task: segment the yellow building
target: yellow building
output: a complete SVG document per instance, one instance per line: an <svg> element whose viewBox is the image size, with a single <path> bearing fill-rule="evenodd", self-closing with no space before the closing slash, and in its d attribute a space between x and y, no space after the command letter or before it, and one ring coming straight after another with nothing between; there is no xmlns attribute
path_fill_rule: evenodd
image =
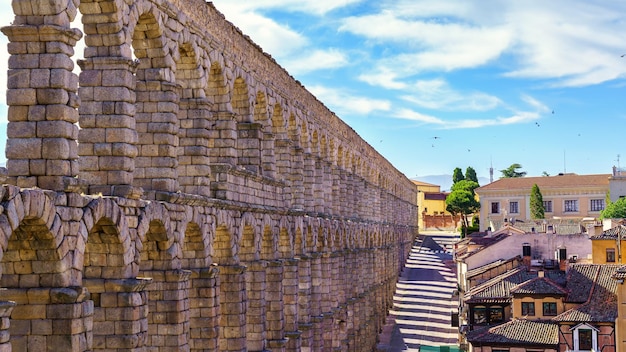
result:
<svg viewBox="0 0 626 352"><path fill-rule="evenodd" d="M592 243L592 259L594 264L626 264L626 243L626 226L622 225L618 225L595 236L591 237Z"/></svg>
<svg viewBox="0 0 626 352"><path fill-rule="evenodd" d="M539 188L542 195L545 212L545 219L558 219L580 221L584 219L597 218L606 205L605 200L610 188L610 180L614 183L614 178L609 174L586 175L566 174L555 176L508 178L503 178L476 189L476 193L479 197L481 206L480 213L480 230L484 231L488 229L497 230L507 221L516 220L526 221L531 219L530 206L530 196L532 187L536 184Z"/></svg>
<svg viewBox="0 0 626 352"><path fill-rule="evenodd" d="M417 186L417 203L419 212L418 221L419 230L423 230L437 228L454 229L456 225L450 213L446 211L446 203L445 203L448 193L444 192L441 192L439 185L430 184L422 181L412 180L412 182Z"/></svg>

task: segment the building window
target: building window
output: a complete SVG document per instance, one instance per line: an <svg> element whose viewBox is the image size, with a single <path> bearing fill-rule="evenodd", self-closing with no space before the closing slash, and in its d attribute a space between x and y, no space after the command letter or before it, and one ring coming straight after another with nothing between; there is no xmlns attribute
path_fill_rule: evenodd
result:
<svg viewBox="0 0 626 352"><path fill-rule="evenodd" d="M549 213L553 211L552 208L552 201L548 200L549 201L543 201L544 212Z"/></svg>
<svg viewBox="0 0 626 352"><path fill-rule="evenodd" d="M522 302L521 304L522 312L522 316L534 316L535 314L535 306L534 302Z"/></svg>
<svg viewBox="0 0 626 352"><path fill-rule="evenodd" d="M598 351L598 330L595 328L587 324L581 324L571 330L573 330L573 345L575 351Z"/></svg>
<svg viewBox="0 0 626 352"><path fill-rule="evenodd" d="M516 214L520 213L519 212L519 203L516 201L511 201L509 205L510 205L509 213Z"/></svg>
<svg viewBox="0 0 626 352"><path fill-rule="evenodd" d="M546 316L556 316L557 314L557 307L556 302L544 302L543 305L543 315Z"/></svg>
<svg viewBox="0 0 626 352"><path fill-rule="evenodd" d="M564 212L578 212L578 201L576 200L565 200L564 203Z"/></svg>
<svg viewBox="0 0 626 352"><path fill-rule="evenodd" d="M498 306L493 306L489 308L489 324L499 323L504 321L504 310L502 307Z"/></svg>
<svg viewBox="0 0 626 352"><path fill-rule="evenodd" d="M578 340L579 344L578 349L581 350L592 350L593 346L593 331L590 329L578 329Z"/></svg>
<svg viewBox="0 0 626 352"><path fill-rule="evenodd" d="M604 205L604 199L592 199L590 205L590 211L597 212L604 210L605 206Z"/></svg>
<svg viewBox="0 0 626 352"><path fill-rule="evenodd" d="M491 202L491 213L494 214L499 214L500 211L499 202Z"/></svg>
<svg viewBox="0 0 626 352"><path fill-rule="evenodd" d="M607 248L606 251L606 261L607 263L611 263L615 262L616 257L615 256L615 249L613 248Z"/></svg>
<svg viewBox="0 0 626 352"><path fill-rule="evenodd" d="M473 324L487 324L486 307L480 307L480 306L474 308L473 321L474 319Z"/></svg>

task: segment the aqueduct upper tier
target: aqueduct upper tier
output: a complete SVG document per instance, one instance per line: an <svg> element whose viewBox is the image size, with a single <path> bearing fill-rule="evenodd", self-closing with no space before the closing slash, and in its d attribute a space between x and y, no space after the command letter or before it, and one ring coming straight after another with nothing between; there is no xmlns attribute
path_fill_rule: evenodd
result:
<svg viewBox="0 0 626 352"><path fill-rule="evenodd" d="M1 307L2 348L18 350L111 351L371 351L391 303L395 281L417 231L416 187L211 5L201 0L13 0L14 22L1 30L9 38L7 180L0 189ZM75 45L84 36L86 46L78 77L75 73ZM82 16L82 27L75 21L78 11Z"/></svg>

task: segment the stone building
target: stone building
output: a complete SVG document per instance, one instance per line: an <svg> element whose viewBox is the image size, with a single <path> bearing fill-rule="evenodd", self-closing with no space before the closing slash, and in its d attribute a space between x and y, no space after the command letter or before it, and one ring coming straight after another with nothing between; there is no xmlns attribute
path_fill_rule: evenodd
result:
<svg viewBox="0 0 626 352"><path fill-rule="evenodd" d="M392 301L396 279L417 231L416 187L221 14L209 3L199 0L21 0L12 2L15 18L2 32L9 37L7 179L0 189L0 318L0 351L10 351L371 351ZM84 34L86 46L79 76L74 74L74 45ZM82 28L74 19L79 10L82 15Z"/></svg>

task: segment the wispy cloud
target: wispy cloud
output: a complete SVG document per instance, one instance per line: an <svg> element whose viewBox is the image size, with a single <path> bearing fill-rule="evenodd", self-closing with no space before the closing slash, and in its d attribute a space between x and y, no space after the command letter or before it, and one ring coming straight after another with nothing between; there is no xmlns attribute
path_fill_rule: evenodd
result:
<svg viewBox="0 0 626 352"><path fill-rule="evenodd" d="M212 1L219 5L220 9L235 8L240 12L271 9L278 9L296 12L301 12L309 14L322 15L339 8L362 2L364 0L265 0L243 1L235 3L231 0L214 0Z"/></svg>
<svg viewBox="0 0 626 352"><path fill-rule="evenodd" d="M243 4L237 3L220 3L219 10L224 13L227 19L235 24L247 35L251 35L255 43L261 46L264 51L276 57L285 57L297 52L304 47L310 44L308 39L290 28L286 25L277 23L277 22L254 11Z"/></svg>
<svg viewBox="0 0 626 352"><path fill-rule="evenodd" d="M391 101L379 99L372 99L364 96L352 95L344 90L326 87L318 85L317 86L307 87L308 90L324 103L332 110L342 115L367 115L376 111L383 112L390 111L392 106Z"/></svg>
<svg viewBox="0 0 626 352"><path fill-rule="evenodd" d="M408 18L402 18L403 14L386 11L381 13L358 17L350 17L345 19L339 30L362 36L375 41L379 46L395 45L394 49L397 53L392 56L383 58L378 67L394 67L400 72L400 76L416 74L425 71L449 71L464 68L471 68L486 64L501 55L511 42L511 33L506 27L502 26L488 28L473 24L438 22L430 19Z"/></svg>
<svg viewBox="0 0 626 352"><path fill-rule="evenodd" d="M442 79L435 79L431 80L421 80L417 82L408 89L408 94L401 96L403 100L410 102L424 108L436 110L461 111L486 111L494 109L502 103L499 98L485 93L472 91L473 92L460 92L453 89L448 82Z"/></svg>
<svg viewBox="0 0 626 352"><path fill-rule="evenodd" d="M490 126L521 124L533 122L539 119L540 115L535 112L519 112L507 117L495 117L491 119L458 119L460 120L438 118L434 116L428 115L412 110L403 108L393 115L394 118L409 120L418 122L422 124L428 124L440 129L472 129Z"/></svg>
<svg viewBox="0 0 626 352"><path fill-rule="evenodd" d="M295 75L302 74L323 69L333 69L345 66L349 62L348 57L345 53L338 49L330 49L328 50L315 50L312 52L308 52L303 56L298 55L289 57L283 61L283 64L290 73Z"/></svg>
<svg viewBox="0 0 626 352"><path fill-rule="evenodd" d="M507 2L494 2L448 1L441 3L399 0L385 3L379 12L346 18L339 29L362 37L381 47L393 47L376 64L376 71L392 68L396 77L404 77L428 71L443 72L482 67L504 56L508 57L507 65L499 66L505 76L513 78L547 80L546 84L556 86L580 86L591 85L626 76L626 66L619 56L624 50L623 34L625 29L623 15L626 11L626 4L613 3L611 7L587 1L554 0L549 3L541 1ZM379 81L382 87L389 86L389 82Z"/></svg>

